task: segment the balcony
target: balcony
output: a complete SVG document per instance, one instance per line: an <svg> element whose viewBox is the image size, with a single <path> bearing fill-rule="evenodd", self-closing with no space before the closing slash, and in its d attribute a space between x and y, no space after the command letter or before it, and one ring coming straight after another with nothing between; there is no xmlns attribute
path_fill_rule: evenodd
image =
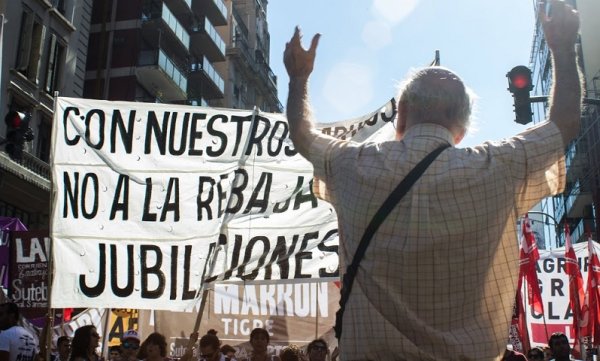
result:
<svg viewBox="0 0 600 361"><path fill-rule="evenodd" d="M207 18L202 18L202 20L192 27L191 45L193 49L207 57L211 62L224 61L225 59L226 46L225 43L212 24Z"/></svg>
<svg viewBox="0 0 600 361"><path fill-rule="evenodd" d="M175 15L179 16L180 15L192 15L192 0L165 0L165 2Z"/></svg>
<svg viewBox="0 0 600 361"><path fill-rule="evenodd" d="M194 87L200 86L200 94L203 99L219 99L224 97L224 82L220 75L216 71L210 62L205 58L203 58L198 62L191 64L190 73L190 80L194 85Z"/></svg>
<svg viewBox="0 0 600 361"><path fill-rule="evenodd" d="M166 54L161 48L156 50L141 51L136 70L136 75L140 84L157 97L167 102L176 101L183 101L187 99L187 78L184 74Z"/></svg>
<svg viewBox="0 0 600 361"><path fill-rule="evenodd" d="M183 26L169 9L165 3L159 4L154 1L147 1L144 6L142 17L142 31L144 38L154 45L159 44L178 44L185 53L189 52L190 42L190 36Z"/></svg>
<svg viewBox="0 0 600 361"><path fill-rule="evenodd" d="M49 164L26 151L24 151L21 160L16 161L10 158L6 153L2 152L2 156L0 156L0 168L3 168L20 177L39 186L44 189L50 190L51 168ZM0 141L6 140L0 137Z"/></svg>
<svg viewBox="0 0 600 361"><path fill-rule="evenodd" d="M226 6L222 0L193 0L192 7L194 14L207 16L215 26L227 25L227 18L228 14Z"/></svg>
<svg viewBox="0 0 600 361"><path fill-rule="evenodd" d="M232 58L244 73L248 77L254 77L259 71L252 52L247 39L240 32L236 32L234 39L230 46L226 51L227 55L232 57Z"/></svg>
<svg viewBox="0 0 600 361"><path fill-rule="evenodd" d="M268 64L265 63L260 65L259 66L261 77L266 84L267 87L272 95L276 97L277 95L277 78Z"/></svg>

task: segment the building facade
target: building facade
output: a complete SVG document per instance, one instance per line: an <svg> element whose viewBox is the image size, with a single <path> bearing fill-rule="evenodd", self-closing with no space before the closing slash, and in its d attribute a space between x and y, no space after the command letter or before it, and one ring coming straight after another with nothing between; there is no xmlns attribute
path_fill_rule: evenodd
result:
<svg viewBox="0 0 600 361"><path fill-rule="evenodd" d="M0 2L0 9L4 22L2 26L2 45L0 75L0 110L3 118L12 110L31 115L30 127L36 137L30 142L26 142L21 159L14 160L4 151L5 145L0 149L0 216L17 217L30 229L47 229L50 210L50 170L48 164L50 152L50 137L52 124L54 95L79 97L83 95L85 68L92 0L11 0ZM0 122L0 142L6 142L8 127L6 122Z"/></svg>
<svg viewBox="0 0 600 361"><path fill-rule="evenodd" d="M200 105L208 105L208 100L221 99L224 95L224 79L215 69L214 64L225 60L225 43L217 28L227 25L227 10L222 0L105 0L94 2L84 93L84 98Z"/></svg>
<svg viewBox="0 0 600 361"><path fill-rule="evenodd" d="M245 109L251 109L257 106L264 111L283 111L277 96L276 78L269 66L269 35L266 16L267 0L106 0L94 2L84 97L99 99L171 103Z"/></svg>
<svg viewBox="0 0 600 361"><path fill-rule="evenodd" d="M225 0L230 11L230 23L228 27L226 36L228 41L226 69L224 69L227 80L224 103L229 108L250 109L256 105L263 111L272 112L282 112L283 108L278 98L277 89L277 78L270 67L269 63L270 55L270 38L267 20L267 0Z"/></svg>
<svg viewBox="0 0 600 361"><path fill-rule="evenodd" d="M4 116L13 110L32 115L30 124L36 139L25 144L22 159L14 161L0 146L0 216L19 218L30 229L44 229L49 227L50 195L51 190L49 160L54 94L70 97L196 105L244 109L252 109L256 106L263 111L282 112L282 107L277 96L277 79L269 65L269 35L266 14L267 0L12 0L0 2L0 14L4 16L2 57L0 79L0 109ZM9 127L2 121L0 142L5 142Z"/></svg>
<svg viewBox="0 0 600 361"><path fill-rule="evenodd" d="M541 212L549 215L554 218L553 223L557 224L555 237L552 231L549 238L551 247L559 247L565 244L564 224L568 224L571 231L572 243L586 241L588 231L594 240L598 241L600 213L600 106L584 102L580 133L576 140L566 145L565 154L567 170L567 179L565 191L559 195L543 201L540 205ZM600 2L593 0L567 0L580 14L581 27L577 49L585 87L584 96L589 99L600 99L599 83L600 73L600 44L597 40L597 35L600 30L600 23L596 20L600 14ZM538 19L533 41L530 66L533 73L534 89L535 95L543 96L548 95L552 84L552 63L549 50L544 39L541 24ZM534 122L546 119L548 103L534 103Z"/></svg>

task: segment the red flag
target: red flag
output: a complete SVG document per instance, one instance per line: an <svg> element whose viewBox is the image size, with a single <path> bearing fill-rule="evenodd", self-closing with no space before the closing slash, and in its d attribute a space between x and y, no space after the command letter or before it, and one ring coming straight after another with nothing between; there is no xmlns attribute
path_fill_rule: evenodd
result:
<svg viewBox="0 0 600 361"><path fill-rule="evenodd" d="M593 346L598 346L600 343L600 313L598 307L600 306L599 302L600 296L598 287L600 284L600 260L596 252L591 236L588 233L588 250L589 254L588 263L588 272L587 287L581 313L581 328L582 336L586 337L590 337Z"/></svg>
<svg viewBox="0 0 600 361"><path fill-rule="evenodd" d="M67 308L63 309L63 319L66 323L67 322L71 321L72 316L73 308Z"/></svg>
<svg viewBox="0 0 600 361"><path fill-rule="evenodd" d="M509 333L509 343L513 345L513 350L525 353L531 349L528 332L525 312L523 304L522 293L522 279L519 279L513 310L511 325Z"/></svg>
<svg viewBox="0 0 600 361"><path fill-rule="evenodd" d="M569 226L565 224L565 234L566 238L565 247L565 255L566 267L565 271L569 278L569 304L573 314L573 330L575 343L572 352L576 358L580 358L581 340L582 335L580 331L581 323L581 307L584 299L583 282L576 255L571 242Z"/></svg>
<svg viewBox="0 0 600 361"><path fill-rule="evenodd" d="M536 263L539 258L539 254L534 236L531 230L531 227L527 213L523 218L521 227L522 231L522 235L520 245L520 269L519 278L525 278L527 282L527 294L529 303L538 314L543 314L543 305L536 268Z"/></svg>

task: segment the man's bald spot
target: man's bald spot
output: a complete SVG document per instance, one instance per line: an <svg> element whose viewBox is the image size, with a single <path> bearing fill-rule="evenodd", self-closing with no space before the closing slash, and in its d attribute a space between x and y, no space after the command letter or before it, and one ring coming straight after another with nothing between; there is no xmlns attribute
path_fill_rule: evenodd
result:
<svg viewBox="0 0 600 361"><path fill-rule="evenodd" d="M420 83L424 86L430 86L449 92L465 92L465 87L461 79L454 73L447 68L437 67L429 67L423 69L417 73L413 81Z"/></svg>

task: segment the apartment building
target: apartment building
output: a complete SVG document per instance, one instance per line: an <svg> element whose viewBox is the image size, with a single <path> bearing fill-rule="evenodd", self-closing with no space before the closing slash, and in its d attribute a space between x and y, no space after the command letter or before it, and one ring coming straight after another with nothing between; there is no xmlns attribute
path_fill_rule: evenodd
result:
<svg viewBox="0 0 600 361"><path fill-rule="evenodd" d="M591 233L594 240L599 241L600 203L600 110L598 105L584 103L580 133L576 140L566 146L565 152L567 171L567 184L564 193L541 202L541 212L549 215L557 225L555 238L551 231L546 243L552 247L559 247L565 244L564 224L568 224L572 233L571 238L573 243L585 241L587 232ZM585 84L585 97L591 99L600 99L600 44L597 40L597 35L600 30L600 24L597 20L600 15L600 2L593 0L566 0L579 11L581 24L578 46L578 54ZM544 39L542 28L538 18L533 41L530 67L533 73L534 89L535 95L548 95L552 82L552 63L549 50ZM534 108L535 122L545 119L548 103L535 103Z"/></svg>

